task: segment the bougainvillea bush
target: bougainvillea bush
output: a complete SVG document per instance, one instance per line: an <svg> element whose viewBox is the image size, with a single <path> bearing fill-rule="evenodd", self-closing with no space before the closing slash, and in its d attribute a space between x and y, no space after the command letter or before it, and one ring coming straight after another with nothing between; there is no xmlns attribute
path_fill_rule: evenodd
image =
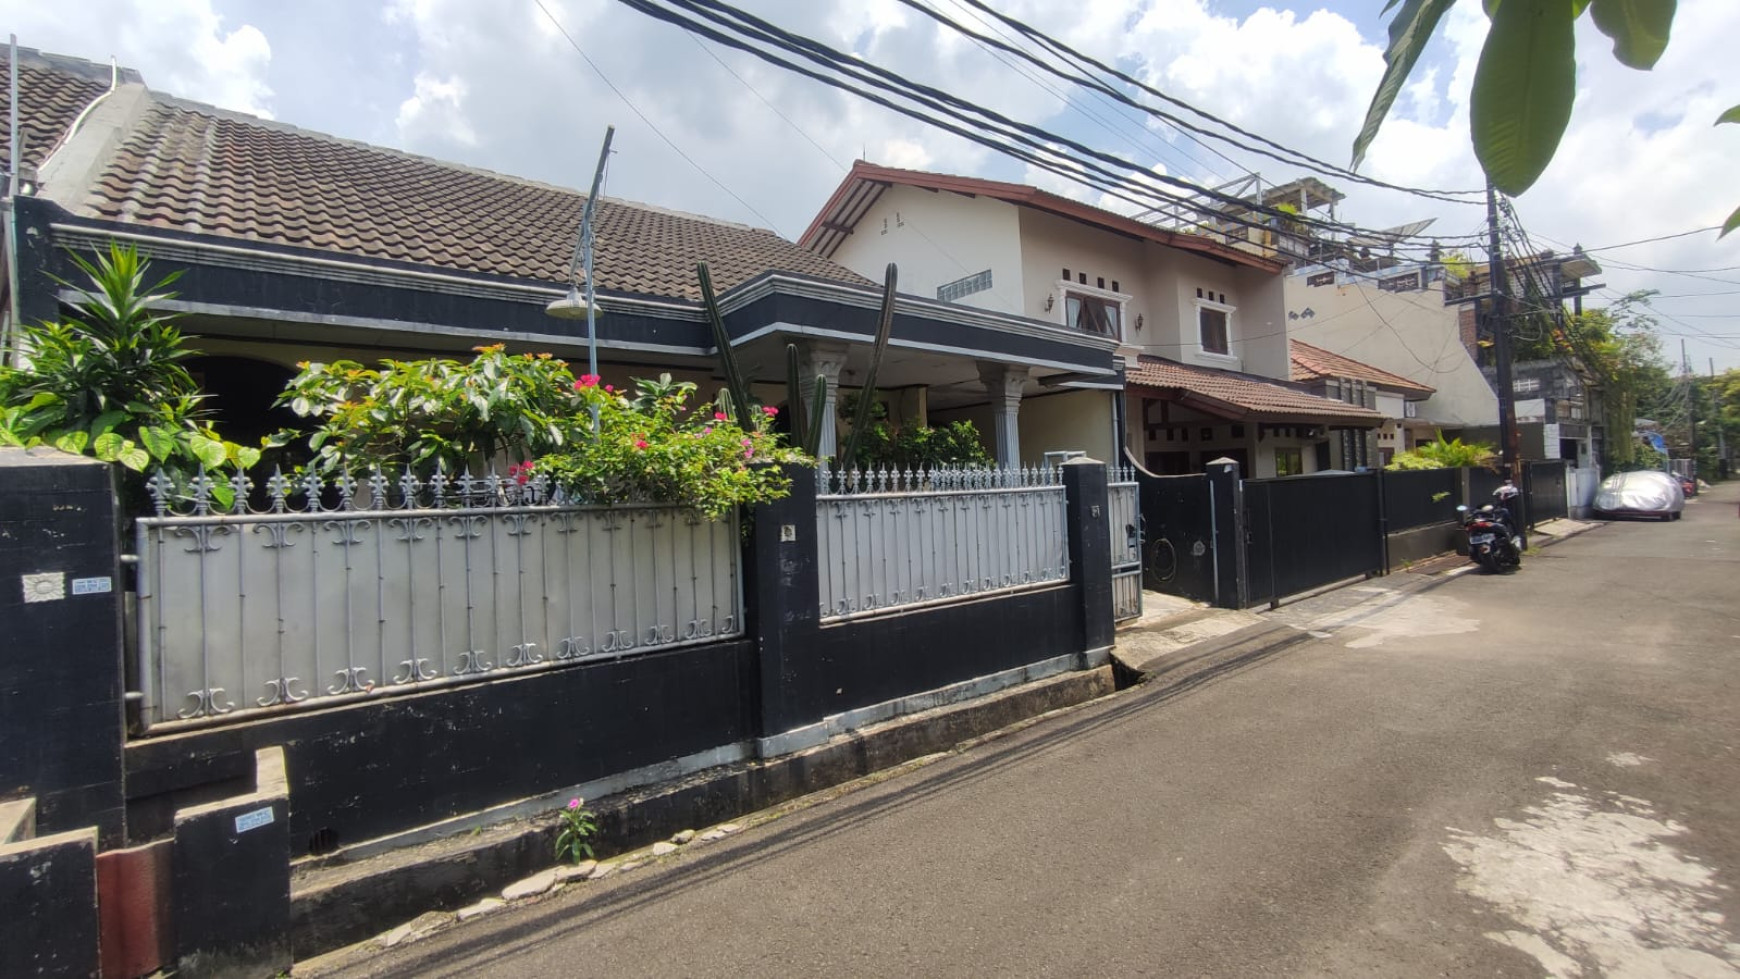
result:
<svg viewBox="0 0 1740 979"><path fill-rule="evenodd" d="M546 477L571 501L591 503L657 503L690 506L716 518L735 507L784 497L790 482L773 464L803 459L772 432L773 408L761 409L752 418L732 419L709 402L692 404L696 385L663 377L634 382L634 392L618 391L591 374L575 377L566 363L547 354L508 354L500 345L480 348L470 363L447 359L386 362L377 370L346 361L305 365L280 399L298 413L321 423L309 440L318 469L356 474L376 468L412 471L425 476L440 468L453 472L503 467L516 480Z"/></svg>

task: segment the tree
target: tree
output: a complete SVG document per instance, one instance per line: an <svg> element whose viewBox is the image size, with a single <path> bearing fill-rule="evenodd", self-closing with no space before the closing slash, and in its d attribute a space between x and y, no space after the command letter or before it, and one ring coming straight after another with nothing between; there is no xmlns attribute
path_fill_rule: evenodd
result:
<svg viewBox="0 0 1740 979"><path fill-rule="evenodd" d="M1600 31L1614 41L1613 54L1621 64L1640 70L1652 69L1668 45L1677 0L1483 0L1491 24L1475 71L1470 100L1470 126L1474 150L1491 184L1513 197L1529 190L1550 163L1569 124L1575 95L1575 21L1587 11ZM1401 6L1390 24L1385 69L1353 146L1353 166L1357 168L1432 35L1456 0L1389 0L1384 11ZM1718 117L1716 124L1740 122L1739 104ZM1724 223L1723 236L1740 226L1739 207Z"/></svg>

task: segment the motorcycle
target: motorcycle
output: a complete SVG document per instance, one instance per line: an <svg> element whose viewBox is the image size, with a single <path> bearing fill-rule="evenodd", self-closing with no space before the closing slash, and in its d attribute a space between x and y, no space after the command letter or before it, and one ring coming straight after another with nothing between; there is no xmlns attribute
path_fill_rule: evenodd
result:
<svg viewBox="0 0 1740 979"><path fill-rule="evenodd" d="M1467 536L1470 559L1491 573L1508 574L1520 568L1523 541L1517 531L1509 504L1520 495L1520 490L1507 479L1493 494L1497 501L1473 510L1462 504L1456 508L1461 517L1462 528Z"/></svg>

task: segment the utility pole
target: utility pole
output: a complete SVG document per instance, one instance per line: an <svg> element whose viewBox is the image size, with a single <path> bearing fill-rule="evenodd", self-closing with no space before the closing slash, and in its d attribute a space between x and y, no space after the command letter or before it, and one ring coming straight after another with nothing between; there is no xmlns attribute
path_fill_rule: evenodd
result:
<svg viewBox="0 0 1740 979"><path fill-rule="evenodd" d="M1682 338L1681 342L1682 352L1682 382L1685 388L1688 412L1688 454L1690 458L1691 472L1695 484L1697 476L1697 455L1698 451L1697 430L1698 419L1696 386L1686 351L1686 341Z"/></svg>
<svg viewBox="0 0 1740 979"><path fill-rule="evenodd" d="M1714 423L1717 433L1718 451L1717 477L1725 479L1728 474L1728 457L1725 441L1725 430L1723 414L1723 403L1718 394L1713 356L1709 360L1709 370L1711 382L1711 394L1714 413Z"/></svg>
<svg viewBox="0 0 1740 979"><path fill-rule="evenodd" d="M1497 193L1490 181L1487 186L1487 212L1489 239L1489 321L1494 339L1502 465L1505 473L1520 490L1522 484L1519 468L1519 434L1517 430L1508 310L1508 279L1501 250Z"/></svg>

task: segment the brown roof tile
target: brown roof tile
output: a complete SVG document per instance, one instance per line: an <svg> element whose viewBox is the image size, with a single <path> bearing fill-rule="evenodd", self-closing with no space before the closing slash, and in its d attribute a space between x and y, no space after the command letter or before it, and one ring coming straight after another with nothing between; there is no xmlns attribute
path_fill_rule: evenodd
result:
<svg viewBox="0 0 1740 979"><path fill-rule="evenodd" d="M1437 390L1407 378L1297 340L1290 340L1292 375L1295 382L1311 382L1336 378L1357 380L1428 397Z"/></svg>
<svg viewBox="0 0 1740 979"><path fill-rule="evenodd" d="M82 211L89 215L452 269L555 282L565 280L585 198L582 193L295 129L202 105L157 96L90 191ZM701 298L693 266L705 259L721 292L770 270L859 284L869 281L768 231L624 201L600 198L597 219L597 286L604 291L694 300Z"/></svg>
<svg viewBox="0 0 1740 979"><path fill-rule="evenodd" d="M1161 389L1188 403L1193 402L1216 413L1231 417L1281 421L1303 419L1376 424L1384 419L1379 413L1365 408L1308 394L1273 382L1231 372L1188 365L1158 357L1143 356L1126 371L1126 387Z"/></svg>
<svg viewBox="0 0 1740 979"><path fill-rule="evenodd" d="M110 66L20 48L18 69L19 101L19 126L22 162L28 167L38 167L82 110L110 87L112 75ZM9 49L0 45L0 131L4 130L10 115L10 86L4 82L10 71ZM9 133L0 142L0 169L11 170ZM136 73L124 72L121 80L137 80Z"/></svg>

